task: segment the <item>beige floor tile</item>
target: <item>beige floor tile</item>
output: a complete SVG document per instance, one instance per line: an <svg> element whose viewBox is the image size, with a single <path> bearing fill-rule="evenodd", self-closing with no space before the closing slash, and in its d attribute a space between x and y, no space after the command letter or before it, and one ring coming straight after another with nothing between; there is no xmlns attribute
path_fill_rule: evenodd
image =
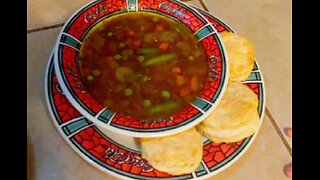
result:
<svg viewBox="0 0 320 180"><path fill-rule="evenodd" d="M292 161L292 159L276 132L273 128L268 118L266 117L258 134L255 140L246 153L236 162L228 168L210 179L211 180L249 180L253 179L264 180L269 180L273 179L278 180L287 180L287 178L283 172L283 167Z"/></svg>
<svg viewBox="0 0 320 180"><path fill-rule="evenodd" d="M249 39L254 45L256 53L256 57L258 62L261 67L265 81L267 98L267 106L277 123L281 129L292 126L292 12L292 5L291 0L248 0L244 1L234 0L204 0L207 7L212 13L223 20L235 29L238 33L243 35ZM287 138L287 139L291 146L291 140Z"/></svg>
<svg viewBox="0 0 320 180"><path fill-rule="evenodd" d="M27 30L48 26L63 23L77 10L86 4L92 1L93 0L79 0L75 1L53 0L55 1L49 0L28 0L27 3ZM186 1L186 3L191 4L198 7L202 7L201 6L198 1L199 0L195 0L193 1Z"/></svg>
<svg viewBox="0 0 320 180"><path fill-rule="evenodd" d="M78 0L74 1L56 0L28 0L27 3L27 30L31 29L63 23L78 9L89 2L91 2L91 0Z"/></svg>
<svg viewBox="0 0 320 180"><path fill-rule="evenodd" d="M195 0L191 1L183 1L186 3L195 7L197 7L203 9L199 1L200 0Z"/></svg>

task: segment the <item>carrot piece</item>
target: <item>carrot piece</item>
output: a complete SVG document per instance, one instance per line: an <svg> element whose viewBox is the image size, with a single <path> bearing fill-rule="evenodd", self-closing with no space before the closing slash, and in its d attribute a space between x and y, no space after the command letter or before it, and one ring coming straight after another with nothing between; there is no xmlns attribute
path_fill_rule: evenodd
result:
<svg viewBox="0 0 320 180"><path fill-rule="evenodd" d="M174 67L174 69L173 67L171 71L175 73L181 73L181 68L179 67Z"/></svg>
<svg viewBox="0 0 320 180"><path fill-rule="evenodd" d="M176 77L176 81L179 86L184 85L186 83L186 79L183 77L185 76L179 75L177 76Z"/></svg>
<svg viewBox="0 0 320 180"><path fill-rule="evenodd" d="M127 35L132 36L135 34L133 30L128 30L127 33Z"/></svg>
<svg viewBox="0 0 320 180"><path fill-rule="evenodd" d="M157 24L156 27L156 31L163 31L164 29L163 25Z"/></svg>
<svg viewBox="0 0 320 180"><path fill-rule="evenodd" d="M107 56L106 59L107 62L110 63L111 63L112 60L113 62L113 56Z"/></svg>
<svg viewBox="0 0 320 180"><path fill-rule="evenodd" d="M199 83L198 78L195 74L191 79L191 88L193 91L197 91L199 88Z"/></svg>
<svg viewBox="0 0 320 180"><path fill-rule="evenodd" d="M179 95L182 97L186 97L191 91L189 87L184 87L179 91Z"/></svg>
<svg viewBox="0 0 320 180"><path fill-rule="evenodd" d="M136 40L132 42L132 45L136 47L139 47L141 44L141 40Z"/></svg>
<svg viewBox="0 0 320 180"><path fill-rule="evenodd" d="M167 42L161 42L160 47L159 45L159 49L163 50L167 50L170 44Z"/></svg>

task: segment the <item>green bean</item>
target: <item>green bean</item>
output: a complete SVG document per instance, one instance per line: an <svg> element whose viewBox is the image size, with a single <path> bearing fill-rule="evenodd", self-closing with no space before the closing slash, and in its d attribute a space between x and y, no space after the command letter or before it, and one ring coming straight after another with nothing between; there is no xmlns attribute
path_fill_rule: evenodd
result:
<svg viewBox="0 0 320 180"><path fill-rule="evenodd" d="M160 104L153 106L148 109L148 112L151 114L157 113L165 111L172 109L174 109L179 107L182 105L178 102L168 102L166 103Z"/></svg>
<svg viewBox="0 0 320 180"><path fill-rule="evenodd" d="M176 58L176 54L175 53L172 53L168 54L163 54L159 56L152 58L148 60L143 63L143 66L150 66L160 63L172 60L172 59Z"/></svg>
<svg viewBox="0 0 320 180"><path fill-rule="evenodd" d="M142 49L138 49L138 53L141 54L156 54L160 52L159 49L155 48L140 48Z"/></svg>

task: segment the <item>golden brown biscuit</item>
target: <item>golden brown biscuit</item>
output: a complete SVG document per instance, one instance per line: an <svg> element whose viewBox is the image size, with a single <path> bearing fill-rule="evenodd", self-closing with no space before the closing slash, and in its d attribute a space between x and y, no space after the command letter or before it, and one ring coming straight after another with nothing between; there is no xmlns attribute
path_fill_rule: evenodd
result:
<svg viewBox="0 0 320 180"><path fill-rule="evenodd" d="M220 35L224 44L227 53L229 65L229 81L233 81L238 82L246 80L248 78L253 67L255 55L254 54L254 48L252 44L245 38L235 33L227 32L222 32Z"/></svg>
<svg viewBox="0 0 320 180"><path fill-rule="evenodd" d="M179 175L193 172L197 169L201 162L203 151L201 136L194 127L193 128L177 134L169 136L157 138L140 138L142 157L144 158L155 168L161 171L166 172L172 175Z"/></svg>
<svg viewBox="0 0 320 180"><path fill-rule="evenodd" d="M226 142L236 142L245 138L251 135L257 131L260 125L259 118L257 110L258 104L258 99L256 94L250 89L246 86L240 83L234 82L229 82L225 93L222 99L214 111L203 121L196 127L199 132L211 140L217 143Z"/></svg>

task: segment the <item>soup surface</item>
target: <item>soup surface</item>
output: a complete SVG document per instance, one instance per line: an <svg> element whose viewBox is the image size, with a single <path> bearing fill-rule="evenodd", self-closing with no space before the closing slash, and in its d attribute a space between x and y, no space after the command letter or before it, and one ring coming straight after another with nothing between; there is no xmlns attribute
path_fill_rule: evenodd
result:
<svg viewBox="0 0 320 180"><path fill-rule="evenodd" d="M197 95L202 88L207 77L207 66L205 53L201 45L193 34L191 30L183 24L156 14L143 12L134 12L115 16L99 23L91 30L85 39L81 47L80 54L80 68L82 81L88 92L99 102L112 111L128 116L137 117L145 121L151 121L169 117L194 100Z"/></svg>

